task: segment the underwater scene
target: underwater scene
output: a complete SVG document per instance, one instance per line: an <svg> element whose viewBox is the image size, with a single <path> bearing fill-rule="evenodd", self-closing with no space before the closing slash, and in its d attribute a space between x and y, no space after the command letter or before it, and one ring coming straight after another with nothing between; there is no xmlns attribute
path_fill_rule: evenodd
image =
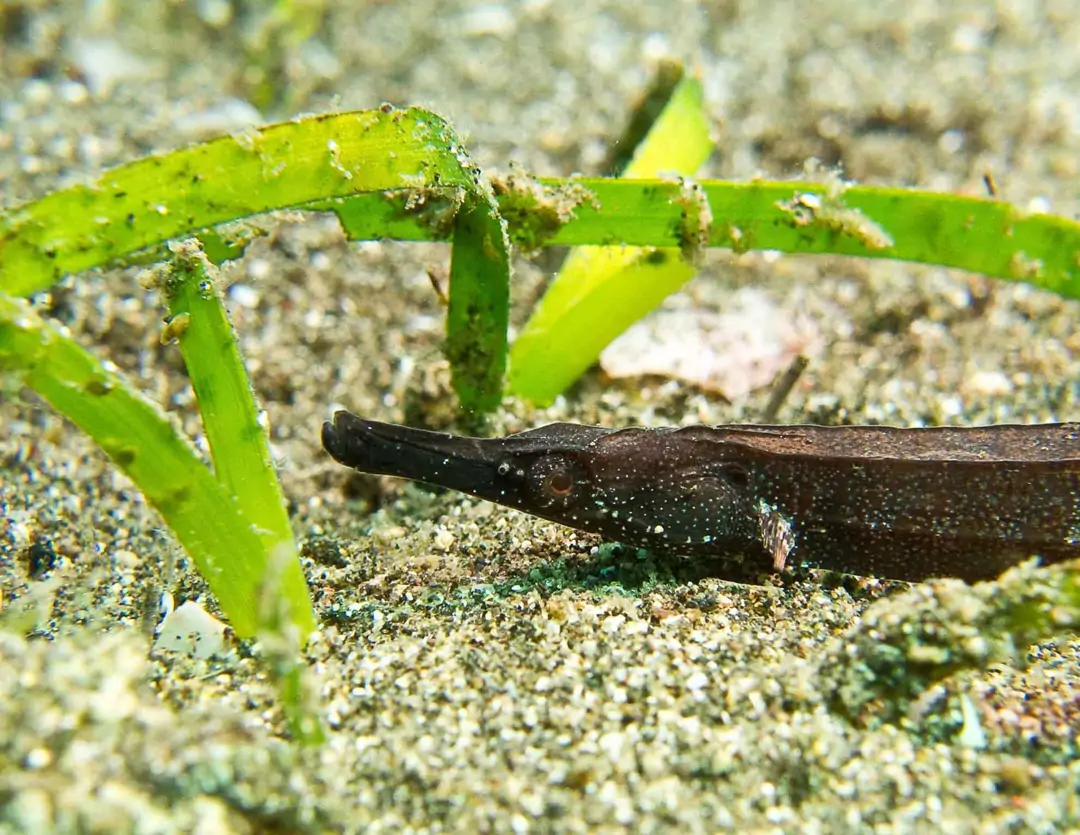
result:
<svg viewBox="0 0 1080 835"><path fill-rule="evenodd" d="M511 832L1080 832L1080 5L1050 0L798 3L793 0L413 0L0 0L0 833Z"/></svg>

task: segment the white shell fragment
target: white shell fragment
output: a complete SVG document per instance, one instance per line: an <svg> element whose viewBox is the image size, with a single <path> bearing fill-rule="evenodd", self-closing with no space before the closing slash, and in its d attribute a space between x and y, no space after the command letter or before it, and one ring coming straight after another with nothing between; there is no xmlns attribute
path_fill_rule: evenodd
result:
<svg viewBox="0 0 1080 835"><path fill-rule="evenodd" d="M159 625L158 634L154 645L155 649L182 653L201 659L207 659L224 651L226 624L212 616L198 602L188 601L167 614Z"/></svg>
<svg viewBox="0 0 1080 835"><path fill-rule="evenodd" d="M730 400L742 398L757 389L768 387L800 353L811 358L822 351L823 338L815 322L810 318L780 307L761 289L746 286L733 293L723 312L691 307L661 309L635 324L608 346L600 355L600 364L606 374L614 378L657 376L683 380L710 391L718 391Z"/></svg>

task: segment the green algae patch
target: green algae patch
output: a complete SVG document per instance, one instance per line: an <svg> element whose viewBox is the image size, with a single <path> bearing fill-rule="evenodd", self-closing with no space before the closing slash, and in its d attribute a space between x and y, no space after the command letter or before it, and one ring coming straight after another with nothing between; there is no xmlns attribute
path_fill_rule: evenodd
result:
<svg viewBox="0 0 1080 835"><path fill-rule="evenodd" d="M64 275L119 260L167 240L265 212L353 194L399 188L444 185L472 186L472 174L460 160L458 144L445 120L423 109L382 109L310 117L251 130L136 161L104 172L94 183L61 190L0 215L0 290L10 295L27 295L46 289ZM223 255L231 250L222 240Z"/></svg>
<svg viewBox="0 0 1080 835"><path fill-rule="evenodd" d="M843 194L848 184L834 174L827 179L825 193L809 192L794 194L791 199L777 201L777 208L789 216L791 224L797 229L814 229L836 238L848 237L870 251L890 249L896 243L884 228L857 208L846 205L843 199ZM812 176L817 170L817 164L808 165L808 175Z"/></svg>
<svg viewBox="0 0 1080 835"><path fill-rule="evenodd" d="M501 214L507 224L510 241L526 254L536 251L552 240L566 223L573 219L577 207L594 196L574 180L545 183L512 166L509 175L492 177L491 184Z"/></svg>
<svg viewBox="0 0 1080 835"><path fill-rule="evenodd" d="M856 625L822 653L815 666L819 689L830 696L830 707L839 714L860 723L898 720L906 715L913 704L935 684L964 671L982 669L992 663L1024 664L1030 645L1057 635L1072 634L1080 624L1080 560L1040 569L1033 560L1006 572L996 580L971 586L959 580L939 580L921 584L900 595L877 602L866 611Z"/></svg>

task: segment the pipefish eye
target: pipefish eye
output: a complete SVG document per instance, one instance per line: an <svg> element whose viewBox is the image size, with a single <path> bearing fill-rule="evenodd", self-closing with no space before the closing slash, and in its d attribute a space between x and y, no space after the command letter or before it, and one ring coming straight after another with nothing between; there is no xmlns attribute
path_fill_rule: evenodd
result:
<svg viewBox="0 0 1080 835"><path fill-rule="evenodd" d="M560 471L549 474L545 480L545 488L554 495L561 497L565 497L570 495L574 488L574 480L571 473L564 471Z"/></svg>
<svg viewBox="0 0 1080 835"><path fill-rule="evenodd" d="M529 482L538 499L547 504L566 506L574 502L579 494L582 480L580 473L571 461L561 456L548 456L533 463L529 471Z"/></svg>

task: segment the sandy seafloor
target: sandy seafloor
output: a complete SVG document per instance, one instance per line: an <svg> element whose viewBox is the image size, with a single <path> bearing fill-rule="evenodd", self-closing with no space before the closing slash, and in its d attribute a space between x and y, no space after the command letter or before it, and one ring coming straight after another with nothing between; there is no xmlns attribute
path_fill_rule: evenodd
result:
<svg viewBox="0 0 1080 835"><path fill-rule="evenodd" d="M440 348L442 313L426 272L447 270L444 245L347 244L331 218L287 219L229 270L233 316L263 405L324 629L309 651L309 681L321 695L330 738L319 750L291 746L263 668L244 645L208 662L150 650L159 596L197 600L207 589L137 491L86 438L9 380L0 394L0 587L5 607L36 600L34 631L0 630L0 832L515 831L1065 831L1080 828L1080 642L1069 630L1029 648L980 630L989 608L1048 579L1030 571L999 588L883 583L808 572L731 583L710 567L664 562L472 499L346 473L320 451L317 428L335 404L377 418L455 427ZM414 103L435 107L461 130L481 167L505 170L512 160L539 174L595 173L658 58L679 57L699 68L719 133L710 176L795 178L812 155L857 180L980 194L989 170L1005 200L1076 217L1080 192L1080 6L1072 2L601 2L597 1L330 3L315 37L279 60L281 103L256 112L248 102L252 4L9 2L0 7L0 202L12 205L144 153L302 112ZM976 423L1080 418L1078 305L1026 287L896 263L713 253L675 306L722 310L736 289L753 285L782 310L809 316L825 345L778 416L782 422ZM176 349L159 345L160 304L127 270L80 276L54 293L52 306L76 335L137 380L194 438L200 428ZM490 426L499 433L566 419L612 426L757 420L768 392L725 398L657 380L610 382L593 372L550 410L509 400ZM515 263L515 327L558 261L555 252ZM925 643L975 663L923 691L914 671L928 656ZM859 709L839 710L841 685Z"/></svg>

